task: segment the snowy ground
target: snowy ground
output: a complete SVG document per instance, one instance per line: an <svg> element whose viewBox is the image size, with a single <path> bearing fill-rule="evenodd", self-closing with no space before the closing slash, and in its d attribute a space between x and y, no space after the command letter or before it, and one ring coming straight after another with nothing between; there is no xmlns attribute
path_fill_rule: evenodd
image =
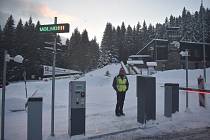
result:
<svg viewBox="0 0 210 140"><path fill-rule="evenodd" d="M154 136L169 133L174 133L191 129L203 128L209 126L210 126L210 95L206 95L207 103L207 108L205 109L198 106L198 94L194 93L189 93L189 111L185 112L185 92L180 91L180 112L174 114L171 119L166 118L163 116L164 108L164 90L163 85L170 82L177 83L181 86L185 86L185 70L175 70L160 72L154 75L156 78L156 106L156 121L147 123L147 129L138 129L139 125L136 118L137 114L136 91L136 76L130 74L128 77L130 83L130 87L127 93L124 107L125 117L116 117L114 114L116 99L115 93L111 86L113 78L119 71L120 65L113 64L89 73L79 80L86 80L87 84L86 113L86 136L75 136L71 139L84 139L110 133L114 134L120 132L128 131L130 132L128 136L133 135L137 132L142 136ZM51 103L51 81L31 81L27 83L28 88L28 92L31 96L36 91L35 96L39 96L43 97L43 140L68 140L69 138L67 134L68 128L68 84L71 79L58 79L56 82L55 111L55 138L50 136ZM20 82L16 83L13 83L6 87L6 105L5 138L7 140L27 140L27 112L23 111L19 112L10 112L14 109L23 109L26 101L25 96L24 82ZM203 71L201 70L189 70L189 86L197 88L197 79L200 74L202 75ZM210 69L207 69L207 83L206 88L210 89ZM111 73L110 77L104 76L107 70Z"/></svg>

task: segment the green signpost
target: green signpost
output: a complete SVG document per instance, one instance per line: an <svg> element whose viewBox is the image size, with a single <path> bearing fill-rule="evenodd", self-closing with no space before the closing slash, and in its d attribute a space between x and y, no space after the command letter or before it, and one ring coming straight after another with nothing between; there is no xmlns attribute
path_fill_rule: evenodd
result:
<svg viewBox="0 0 210 140"><path fill-rule="evenodd" d="M41 25L38 27L38 31L40 32L47 33L64 33L69 32L69 24L67 23L63 23L61 24L55 24Z"/></svg>

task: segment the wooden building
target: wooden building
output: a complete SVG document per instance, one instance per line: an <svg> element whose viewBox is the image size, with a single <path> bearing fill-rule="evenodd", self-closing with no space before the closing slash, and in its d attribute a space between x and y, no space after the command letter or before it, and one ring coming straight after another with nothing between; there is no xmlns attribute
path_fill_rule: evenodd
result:
<svg viewBox="0 0 210 140"><path fill-rule="evenodd" d="M156 69L159 70L177 69L180 68L180 62L179 49L179 45L176 44L179 42L172 41L174 42L169 42L168 40L164 39L154 39L146 45L139 53L139 54L144 55L149 55L151 59L150 62L157 62L157 65ZM147 62L149 62L148 60Z"/></svg>
<svg viewBox="0 0 210 140"><path fill-rule="evenodd" d="M181 41L180 44L180 52L183 51L188 50L189 54L188 61L189 59L189 68L194 69L203 68L204 62L203 64L204 56L203 58L204 54L203 44L205 47L206 63L206 67L210 67L210 43L193 42ZM185 66L185 58L183 57L181 57L181 67L184 68Z"/></svg>

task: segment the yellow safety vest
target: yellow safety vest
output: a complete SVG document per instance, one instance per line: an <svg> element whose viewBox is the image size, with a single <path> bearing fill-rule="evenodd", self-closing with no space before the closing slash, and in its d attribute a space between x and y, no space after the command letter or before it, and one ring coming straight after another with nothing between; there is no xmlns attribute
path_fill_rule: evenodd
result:
<svg viewBox="0 0 210 140"><path fill-rule="evenodd" d="M123 79L119 76L117 78L117 88L118 92L125 92L127 88L126 84L127 82L127 80L124 76Z"/></svg>

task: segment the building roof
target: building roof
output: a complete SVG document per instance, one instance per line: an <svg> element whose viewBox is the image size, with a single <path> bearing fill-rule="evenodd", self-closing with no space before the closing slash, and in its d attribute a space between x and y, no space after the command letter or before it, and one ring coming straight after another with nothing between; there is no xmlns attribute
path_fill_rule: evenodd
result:
<svg viewBox="0 0 210 140"><path fill-rule="evenodd" d="M144 64L143 60L129 60L128 59L127 64Z"/></svg>
<svg viewBox="0 0 210 140"><path fill-rule="evenodd" d="M156 41L164 43L162 42L166 43L170 42L169 41L165 39L154 39L152 40L140 50L138 51L136 55L140 53L146 48L152 44L152 43Z"/></svg>
<svg viewBox="0 0 210 140"><path fill-rule="evenodd" d="M151 41L161 41L168 42L168 40L166 39L154 39Z"/></svg>
<svg viewBox="0 0 210 140"><path fill-rule="evenodd" d="M169 31L175 31L180 29L180 27L167 27L166 30Z"/></svg>
<svg viewBox="0 0 210 140"><path fill-rule="evenodd" d="M206 45L210 45L210 43L202 42L196 42L184 41L180 41L180 43L190 44L194 44L197 45L195 44L200 45L204 45L202 44Z"/></svg>
<svg viewBox="0 0 210 140"><path fill-rule="evenodd" d="M139 58L148 57L152 57L149 55L130 55L129 58Z"/></svg>
<svg viewBox="0 0 210 140"><path fill-rule="evenodd" d="M149 66L157 66L157 62L146 62L146 65Z"/></svg>

